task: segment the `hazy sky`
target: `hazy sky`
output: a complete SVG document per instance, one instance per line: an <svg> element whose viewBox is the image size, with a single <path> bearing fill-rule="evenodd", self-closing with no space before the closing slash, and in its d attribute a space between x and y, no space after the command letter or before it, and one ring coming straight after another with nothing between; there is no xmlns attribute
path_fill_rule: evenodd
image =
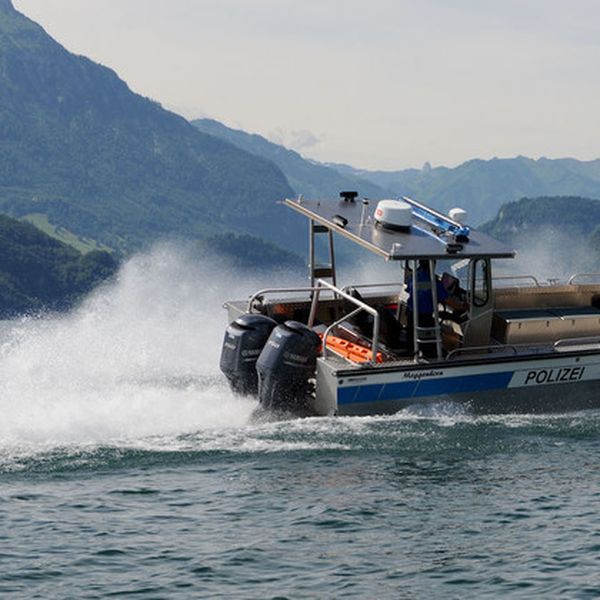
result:
<svg viewBox="0 0 600 600"><path fill-rule="evenodd" d="M33 18L68 49L113 68L136 91L189 118L207 116L294 147L306 156L325 161L345 162L358 167L392 169L420 166L424 163L454 165L468 159L522 155L590 159L600 157L600 0L165 0L13 0L16 8Z"/></svg>

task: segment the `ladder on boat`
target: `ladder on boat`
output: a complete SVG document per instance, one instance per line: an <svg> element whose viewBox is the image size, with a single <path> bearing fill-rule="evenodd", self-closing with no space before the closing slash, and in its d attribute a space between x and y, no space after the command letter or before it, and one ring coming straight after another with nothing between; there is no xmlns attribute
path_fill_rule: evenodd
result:
<svg viewBox="0 0 600 600"><path fill-rule="evenodd" d="M316 223L312 218L309 222L310 231L309 244L309 262L310 284L313 288L319 279L329 279L334 287L336 284L336 276L334 250L333 231L326 226ZM317 237L327 235L328 253L327 262L317 262Z"/></svg>

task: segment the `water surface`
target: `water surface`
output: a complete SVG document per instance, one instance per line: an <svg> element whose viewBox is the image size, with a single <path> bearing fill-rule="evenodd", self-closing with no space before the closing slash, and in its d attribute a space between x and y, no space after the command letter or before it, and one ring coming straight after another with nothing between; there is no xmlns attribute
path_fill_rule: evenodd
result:
<svg viewBox="0 0 600 600"><path fill-rule="evenodd" d="M1 598L102 598L135 596L141 598L424 598L548 597L593 598L600 596L600 410L548 415L476 416L451 403L410 410L387 417L318 418L270 423L252 422L253 401L232 397L216 368L224 318L215 311L229 282L210 288L211 279L171 252L163 251L129 262L115 285L101 291L72 314L3 324L0 347L0 592Z"/></svg>

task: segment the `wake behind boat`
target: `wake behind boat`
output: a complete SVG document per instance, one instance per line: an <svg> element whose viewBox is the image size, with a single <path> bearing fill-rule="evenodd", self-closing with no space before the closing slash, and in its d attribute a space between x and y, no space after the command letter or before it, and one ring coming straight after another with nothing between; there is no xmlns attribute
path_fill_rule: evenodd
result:
<svg viewBox="0 0 600 600"><path fill-rule="evenodd" d="M308 218L310 234L309 261L310 283L307 287L263 289L246 301L227 301L229 321L222 348L221 367L235 392L257 396L264 409L316 415L377 414L394 412L411 404L445 400L466 402L477 408L499 412L521 410L588 407L600 404L600 287L600 276L576 274L565 283L541 284L534 276L492 277L492 268L498 261L514 259L515 251L465 224L466 212L455 208L447 216L409 198L380 201L374 209L355 192L341 192L339 200L285 200L285 204ZM333 232L388 261L398 262L398 278L394 282L337 286ZM317 262L318 238L324 238L328 252L324 265Z"/></svg>

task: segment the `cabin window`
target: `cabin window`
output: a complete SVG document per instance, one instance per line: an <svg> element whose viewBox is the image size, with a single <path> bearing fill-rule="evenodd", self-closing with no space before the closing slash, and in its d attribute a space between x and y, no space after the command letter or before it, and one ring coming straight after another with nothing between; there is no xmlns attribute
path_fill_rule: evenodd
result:
<svg viewBox="0 0 600 600"><path fill-rule="evenodd" d="M483 259L477 259L473 262L472 273L472 278L473 304L477 307L483 307L489 302L489 297L488 260Z"/></svg>

